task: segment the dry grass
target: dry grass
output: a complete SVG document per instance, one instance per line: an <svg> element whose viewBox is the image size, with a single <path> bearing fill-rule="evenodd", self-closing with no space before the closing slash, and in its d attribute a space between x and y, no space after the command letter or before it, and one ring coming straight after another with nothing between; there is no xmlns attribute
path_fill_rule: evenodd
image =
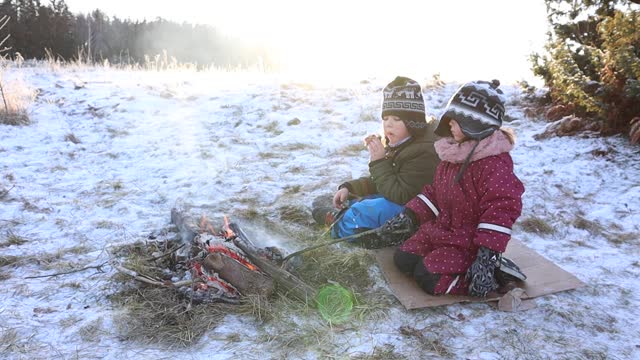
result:
<svg viewBox="0 0 640 360"><path fill-rule="evenodd" d="M273 152L259 152L258 155L261 159L284 159L288 157L286 154L275 153Z"/></svg>
<svg viewBox="0 0 640 360"><path fill-rule="evenodd" d="M64 329L68 328L75 325L76 324L82 320L78 315L70 315L64 318L63 318L59 321L59 325Z"/></svg>
<svg viewBox="0 0 640 360"><path fill-rule="evenodd" d="M299 174L307 170L304 167L300 166L293 166L287 169L287 171L288 173L293 174Z"/></svg>
<svg viewBox="0 0 640 360"><path fill-rule="evenodd" d="M621 228L618 226L612 225L608 227L604 226L597 221L587 219L577 214L573 222L573 227L587 231L590 235L597 236L601 236L607 240L610 243L616 246L633 243L638 241L638 234L633 232L611 231L610 229Z"/></svg>
<svg viewBox="0 0 640 360"><path fill-rule="evenodd" d="M278 208L278 213L281 220L301 225L310 225L312 220L311 216L306 208L300 206L286 205Z"/></svg>
<svg viewBox="0 0 640 360"><path fill-rule="evenodd" d="M9 188L5 188L4 186L0 185L0 200L1 200L8 196L9 192L13 189L14 186L13 186Z"/></svg>
<svg viewBox="0 0 640 360"><path fill-rule="evenodd" d="M240 305L232 305L219 303L207 304L194 304L172 289L136 284L125 288L112 296L111 300L125 311L118 315L114 320L119 333L123 339L128 340L140 341L146 343L156 343L171 346L185 347L194 344L208 331L216 327L219 322L228 314L233 314L244 308Z"/></svg>
<svg viewBox="0 0 640 360"><path fill-rule="evenodd" d="M15 126L25 126L31 123L27 110L28 106L32 103L35 98L36 93L20 80L14 80L6 82L3 81L2 76L5 69L0 69L0 83L2 86L2 93L0 94L2 98L2 102L0 102L0 124Z"/></svg>
<svg viewBox="0 0 640 360"><path fill-rule="evenodd" d="M289 195L293 194L297 194L301 192L302 188L302 185L288 185L284 187L284 194L289 194Z"/></svg>
<svg viewBox="0 0 640 360"><path fill-rule="evenodd" d="M273 148L275 150L282 151L287 153L292 152L304 150L315 150L319 149L319 147L315 145L311 144L299 143L290 143L292 144L280 145L274 145Z"/></svg>
<svg viewBox="0 0 640 360"><path fill-rule="evenodd" d="M103 322L103 318L100 317L96 319L83 326L78 330L78 334L83 341L88 342L99 342L101 335L105 333Z"/></svg>
<svg viewBox="0 0 640 360"><path fill-rule="evenodd" d="M19 336L16 330L11 328L7 329L3 328L0 332L0 344L3 344L0 347L0 355L7 355L11 353L14 349L19 340Z"/></svg>
<svg viewBox="0 0 640 360"><path fill-rule="evenodd" d="M437 336L437 335L427 329L420 330L411 326L401 326L398 331L404 336L416 341L418 346L421 350L420 352L424 354L431 354L440 358L448 358L452 357L452 354Z"/></svg>
<svg viewBox="0 0 640 360"><path fill-rule="evenodd" d="M51 347L47 347L44 343L40 342L30 330L28 333L20 332L17 329L0 326L0 359L24 359L28 358L33 359L42 359L55 357L56 353L51 351ZM46 352L47 356L42 355L46 349L50 351Z"/></svg>
<svg viewBox="0 0 640 360"><path fill-rule="evenodd" d="M28 239L16 234L13 231L9 230L5 233L4 239L5 237L5 241L0 242L0 248L7 247L14 245L19 246L23 244L28 242Z"/></svg>
<svg viewBox="0 0 640 360"><path fill-rule="evenodd" d="M535 216L531 216L518 221L519 226L523 228L524 231L532 233L543 234L553 234L555 231L554 227L547 223L544 219Z"/></svg>
<svg viewBox="0 0 640 360"><path fill-rule="evenodd" d="M292 126L301 124L301 122L298 118L294 118L294 119L288 121L287 124L288 126Z"/></svg>
<svg viewBox="0 0 640 360"><path fill-rule="evenodd" d="M349 359L360 360L380 360L395 359L400 360L409 359L403 353L403 349L399 349L399 352L397 352L395 346L389 344L385 344L381 346L375 346L370 354L357 354Z"/></svg>
<svg viewBox="0 0 640 360"><path fill-rule="evenodd" d="M358 142L358 143L347 145L343 147L337 151L337 155L344 156L355 156L366 150L366 149L362 142Z"/></svg>
<svg viewBox="0 0 640 360"><path fill-rule="evenodd" d="M22 258L17 256L7 255L0 255L0 267L15 265L19 265L22 261Z"/></svg>
<svg viewBox="0 0 640 360"><path fill-rule="evenodd" d="M64 140L67 141L71 142L75 144L80 144L81 142L73 133L69 133L65 135Z"/></svg>
<svg viewBox="0 0 640 360"><path fill-rule="evenodd" d="M276 120L274 120L265 125L259 125L256 127L260 128L264 128L265 132L271 133L273 136L277 136L283 133L284 132L280 129L279 124Z"/></svg>
<svg viewBox="0 0 640 360"><path fill-rule="evenodd" d="M336 244L316 249L306 253L302 254L302 266L298 269L296 269L296 273L311 284L319 287L330 282L336 282L342 284L349 284L356 292L364 292L371 288L373 281L369 276L369 268L374 264L374 259L371 253L366 250L357 248L349 249L338 249Z"/></svg>

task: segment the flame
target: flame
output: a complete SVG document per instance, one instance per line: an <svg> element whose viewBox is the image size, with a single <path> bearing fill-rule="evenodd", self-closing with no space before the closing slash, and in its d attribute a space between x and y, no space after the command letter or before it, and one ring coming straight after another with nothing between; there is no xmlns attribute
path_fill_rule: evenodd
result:
<svg viewBox="0 0 640 360"><path fill-rule="evenodd" d="M223 229L224 233L223 234L227 239L235 237L236 235L231 229L229 225L229 220L227 216L225 214L224 217L224 225Z"/></svg>
<svg viewBox="0 0 640 360"><path fill-rule="evenodd" d="M200 221L199 227L202 232L206 232L212 235L216 235L215 230L204 214L202 214Z"/></svg>

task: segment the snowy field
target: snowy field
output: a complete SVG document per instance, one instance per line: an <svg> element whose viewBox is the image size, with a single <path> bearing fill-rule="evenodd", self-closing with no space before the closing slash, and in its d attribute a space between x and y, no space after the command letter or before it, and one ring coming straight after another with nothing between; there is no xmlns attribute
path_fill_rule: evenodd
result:
<svg viewBox="0 0 640 360"><path fill-rule="evenodd" d="M9 70L4 80L19 79L38 94L28 110L33 124L21 127L0 125L0 207L0 259L19 259L0 263L0 359L170 359L358 358L553 359L640 359L640 149L620 137L533 139L547 125L540 119L525 117L519 88L503 86L509 96L507 112L519 139L513 154L517 172L526 187L523 214L513 236L588 284L585 288L537 298L537 308L521 313L500 312L481 302L407 312L397 301L378 317L338 327L317 325L323 340L289 355L279 327L261 324L252 317L231 315L195 345L182 350L121 340L112 321L118 311L106 297L114 291L110 267L58 276L25 279L104 263L108 247L142 240L168 226L170 211L179 199L231 214L258 213L276 222L289 208L308 211L313 197L331 192L340 182L366 173L367 153L361 143L363 137L380 129L379 110L382 88L391 78L337 84L293 82L262 74L129 71L98 68L53 68L43 65ZM428 79L418 79L423 86L428 113L439 114L458 84L427 87ZM301 248L293 238L264 237L260 245L276 245L290 252ZM388 292L378 270L372 269L379 292Z"/></svg>

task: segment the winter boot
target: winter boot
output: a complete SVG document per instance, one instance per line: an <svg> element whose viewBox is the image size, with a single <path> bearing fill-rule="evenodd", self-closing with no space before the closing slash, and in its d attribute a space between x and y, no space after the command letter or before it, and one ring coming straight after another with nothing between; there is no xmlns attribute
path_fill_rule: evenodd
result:
<svg viewBox="0 0 640 360"><path fill-rule="evenodd" d="M497 279L499 282L504 281L504 282L513 281L522 281L526 280L526 276L514 262L507 258L502 255L500 259L500 264L495 274Z"/></svg>
<svg viewBox="0 0 640 360"><path fill-rule="evenodd" d="M312 209L312 215L314 219L318 225L322 225L331 226L338 218L340 211L332 207L319 207Z"/></svg>
<svg viewBox="0 0 640 360"><path fill-rule="evenodd" d="M314 209L324 207L332 207L333 203L333 195L331 194L324 194L326 195L321 195L315 198L312 203L312 209Z"/></svg>
<svg viewBox="0 0 640 360"><path fill-rule="evenodd" d="M333 196L330 194L327 194L316 197L313 201L312 204L312 216L315 222L319 225L325 225L329 226L334 223L337 217L339 211L332 206Z"/></svg>

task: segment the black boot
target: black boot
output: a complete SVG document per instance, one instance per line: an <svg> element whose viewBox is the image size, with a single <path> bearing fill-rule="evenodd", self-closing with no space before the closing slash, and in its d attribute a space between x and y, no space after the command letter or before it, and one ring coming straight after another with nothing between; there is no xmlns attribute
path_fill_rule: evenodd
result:
<svg viewBox="0 0 640 360"><path fill-rule="evenodd" d="M526 276L514 262L507 258L501 255L500 264L496 272L496 277L500 276L501 277L507 280L522 281L526 280Z"/></svg>

